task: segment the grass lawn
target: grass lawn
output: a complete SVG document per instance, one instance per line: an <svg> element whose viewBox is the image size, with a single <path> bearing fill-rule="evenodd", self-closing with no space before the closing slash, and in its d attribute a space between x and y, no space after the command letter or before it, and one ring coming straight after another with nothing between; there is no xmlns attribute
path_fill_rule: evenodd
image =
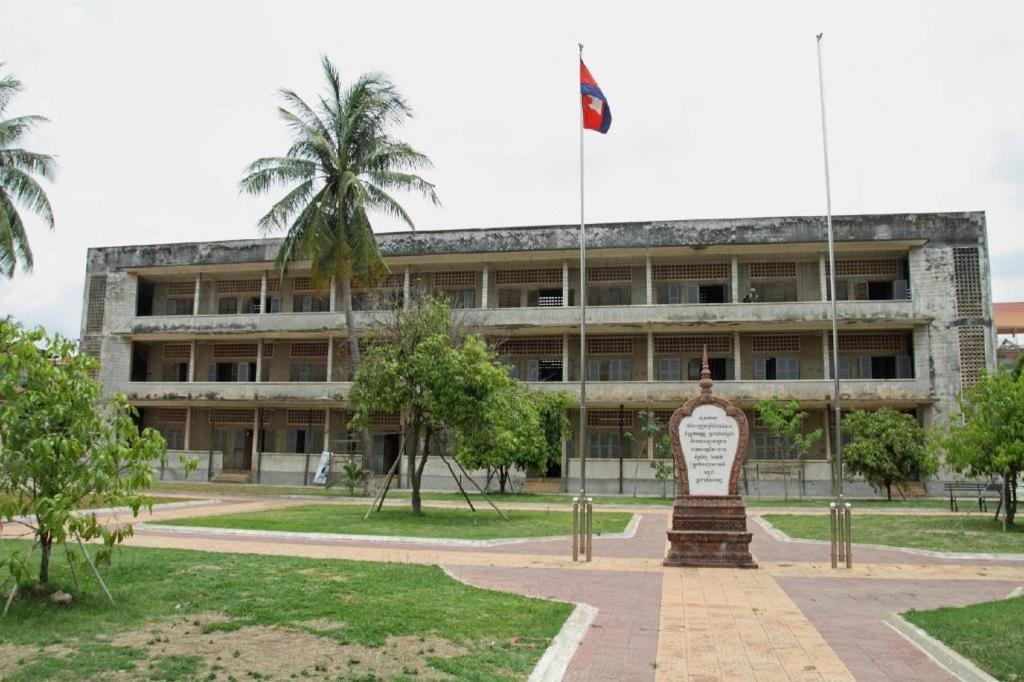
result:
<svg viewBox="0 0 1024 682"><path fill-rule="evenodd" d="M902 614L904 618L973 662L998 680L1024 680L1024 596L1013 599L994 601L959 608L953 607L924 611L912 611Z"/></svg>
<svg viewBox="0 0 1024 682"><path fill-rule="evenodd" d="M61 553L55 553L52 583L76 595L71 606L54 606L45 595L28 592L14 600L9 616L0 619L0 679L19 681L44 679L241 680L251 679L396 680L432 679L442 674L466 680L525 679L571 611L573 606L470 587L451 579L439 567L136 548L118 548L111 566L101 569L118 605L111 608L90 579L76 591ZM1 556L27 548L25 541L0 541Z"/></svg>
<svg viewBox="0 0 1024 682"><path fill-rule="evenodd" d="M349 498L347 489L341 488L326 489L317 487L224 484L182 481L178 482L160 482L155 485L153 492L176 492L200 495L233 494L281 495L300 495ZM570 504L574 496L563 494L508 493L489 493L488 497L497 503ZM890 502L880 499L849 500L857 507L886 508L946 508L949 502L941 498L894 500ZM607 495L593 497L596 505L633 505L672 506L674 497ZM791 499L787 501L779 499L760 499L745 497L747 507L827 507L829 500L818 498ZM457 492L424 492L422 496L424 500L461 502L465 499ZM407 490L390 491L387 499L408 499L410 494ZM471 493L471 498L475 500L481 497L476 493Z"/></svg>
<svg viewBox="0 0 1024 682"><path fill-rule="evenodd" d="M517 509L505 510L510 522L503 521L491 508L473 513L469 509L425 508L422 516L413 518L408 507L385 507L365 521L362 517L367 509L362 505L331 505L319 504L256 512L227 514L164 521L163 525L180 525L221 528L344 534L403 536L431 538L450 538L479 540L505 538L521 538L571 535L571 516L569 511L530 511ZM623 532L633 515L626 512L602 512L593 514L593 526L595 534Z"/></svg>
<svg viewBox="0 0 1024 682"><path fill-rule="evenodd" d="M1000 522L992 520L992 515L904 516L887 516L853 513L853 542L858 543L905 547L938 551L1024 553L1024 526L1018 523L1010 532L1004 533ZM819 516L765 515L765 519L791 537L826 541L830 539L829 516L824 512Z"/></svg>

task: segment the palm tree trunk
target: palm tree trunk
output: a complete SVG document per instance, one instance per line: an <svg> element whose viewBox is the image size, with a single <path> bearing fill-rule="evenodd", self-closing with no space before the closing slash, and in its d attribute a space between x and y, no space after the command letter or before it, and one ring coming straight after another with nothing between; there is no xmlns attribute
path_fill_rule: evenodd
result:
<svg viewBox="0 0 1024 682"><path fill-rule="evenodd" d="M354 376L361 360L359 340L357 335L355 322L353 314L351 277L347 274L340 277L342 293L342 303L345 316L345 323L349 346L350 372L349 381L354 380ZM362 455L362 466L368 468L372 465L372 438L368 429L363 429L360 434L360 439Z"/></svg>

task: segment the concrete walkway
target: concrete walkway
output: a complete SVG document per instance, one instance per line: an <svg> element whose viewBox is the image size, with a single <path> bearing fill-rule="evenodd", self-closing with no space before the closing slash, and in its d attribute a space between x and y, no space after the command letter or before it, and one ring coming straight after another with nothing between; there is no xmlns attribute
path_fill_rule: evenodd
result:
<svg viewBox="0 0 1024 682"><path fill-rule="evenodd" d="M882 620L889 613L979 602L1003 597L1024 582L1024 562L937 559L894 550L855 548L855 569L830 569L826 545L778 540L755 522L749 522L758 570L664 568L660 563L665 553L669 508L639 506L630 509L642 516L633 538L595 538L592 563L572 563L567 539L531 541L512 545L470 549L438 543L426 545L349 540L289 539L255 535L230 536L163 530L158 526L141 526L129 543L136 546L441 565L457 578L473 585L529 595L590 604L599 610L566 675L567 680L943 680L955 678ZM343 504L351 501L284 498L228 497L206 504L155 510L142 520L162 520L313 504ZM109 517L115 524L124 514L112 513ZM557 505L528 505L532 508L551 508ZM3 535L17 532L8 526Z"/></svg>

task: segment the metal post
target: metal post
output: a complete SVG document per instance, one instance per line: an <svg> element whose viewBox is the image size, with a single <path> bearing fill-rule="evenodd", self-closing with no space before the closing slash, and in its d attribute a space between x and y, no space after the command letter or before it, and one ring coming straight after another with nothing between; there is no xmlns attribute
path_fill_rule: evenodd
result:
<svg viewBox="0 0 1024 682"><path fill-rule="evenodd" d="M592 558L592 539L593 535L592 530L593 503L592 498L586 498L586 532L585 536L586 548L586 561L590 562Z"/></svg>
<svg viewBox="0 0 1024 682"><path fill-rule="evenodd" d="M580 500L577 496L573 498L572 515L572 557L574 562L578 561L579 553L579 514Z"/></svg>
<svg viewBox="0 0 1024 682"><path fill-rule="evenodd" d="M580 499L586 499L586 458L587 436L586 391L587 366L586 349L586 315L587 293L586 258L586 244L584 208L584 117L581 99L579 111L580 129L579 147L580 159L580 232L579 236L580 266L580 451ZM582 66L583 45L579 44L579 61Z"/></svg>
<svg viewBox="0 0 1024 682"><path fill-rule="evenodd" d="M831 206L830 177L824 83L821 41L823 34L817 34L817 50L819 77L819 88L821 112L827 218L827 233L831 307L833 352L832 365L835 420L834 446L835 459L833 465L835 473L833 495L837 505L841 508L843 504L843 473L841 427L840 388L838 352L836 277L834 250L834 241Z"/></svg>
<svg viewBox="0 0 1024 682"><path fill-rule="evenodd" d="M845 529L844 533L846 546L845 547L845 556L846 568L852 568L852 505L849 503L845 503Z"/></svg>
<svg viewBox="0 0 1024 682"><path fill-rule="evenodd" d="M831 502L829 506L830 532L831 548L831 566L834 570L838 566L837 533L837 507L835 502Z"/></svg>

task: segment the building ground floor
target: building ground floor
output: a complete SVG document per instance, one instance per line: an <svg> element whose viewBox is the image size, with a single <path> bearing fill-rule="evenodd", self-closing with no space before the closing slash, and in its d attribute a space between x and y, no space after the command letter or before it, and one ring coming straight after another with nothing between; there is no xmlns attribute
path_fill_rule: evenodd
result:
<svg viewBox="0 0 1024 682"><path fill-rule="evenodd" d="M179 480L186 477L185 461L195 460L197 467L187 475L192 480L231 480L273 485L312 485L323 451L332 453L330 475L336 481L345 462L357 461L380 482L394 468L399 488L408 486L408 467L403 459L404 433L401 413L375 413L369 429L371 452L363 452L359 437L346 428L351 415L342 404L330 406L291 403L207 403L139 405L141 425L159 430L168 442L167 460L156 464L161 480ZM664 429L674 408L624 404L587 406L587 444L580 444L580 410L573 408L568 413L572 436L563 441L560 458L541 471L514 471L507 486L516 491L524 489L574 491L580 488L580 452L585 446L587 488L595 494L672 495L673 480L658 472L665 453L658 447L656 438L645 435L644 423L652 419ZM828 496L832 489L831 457L835 419L829 405L808 404L805 431L821 430L821 437L804 458L797 458L788 441L776 437L761 423L753 406L743 406L751 428L747 461L742 472L741 493L754 497ZM495 471L465 471L443 452L433 451L424 470L423 487L434 490L499 489ZM909 489L914 494L942 494L942 482L953 477L941 474L932 481L915 482ZM854 480L844 484L850 495L869 496L877 494L866 482ZM895 405L926 423L929 406Z"/></svg>

